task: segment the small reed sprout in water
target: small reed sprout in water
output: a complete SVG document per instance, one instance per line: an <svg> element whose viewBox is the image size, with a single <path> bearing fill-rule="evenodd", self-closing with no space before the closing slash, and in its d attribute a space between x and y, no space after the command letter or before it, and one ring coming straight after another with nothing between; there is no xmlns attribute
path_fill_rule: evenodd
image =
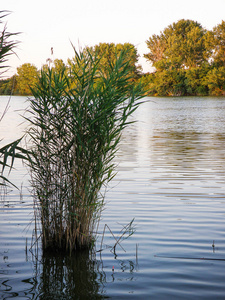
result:
<svg viewBox="0 0 225 300"><path fill-rule="evenodd" d="M52 68L42 70L37 86L33 91L33 96L30 100L30 127L28 131L29 139L29 165L31 176L31 181L35 202L35 214L39 221L41 233L43 250L49 249L53 250L72 251L89 247L93 244L94 238L93 233L98 222L104 203L104 196L101 192L114 175L114 166L113 159L117 150L122 131L129 123L127 119L138 106L143 95L141 86L133 83L126 51L122 51L116 55L115 61L103 70L97 54L86 49L77 52L74 48L75 56L70 67Z"/></svg>

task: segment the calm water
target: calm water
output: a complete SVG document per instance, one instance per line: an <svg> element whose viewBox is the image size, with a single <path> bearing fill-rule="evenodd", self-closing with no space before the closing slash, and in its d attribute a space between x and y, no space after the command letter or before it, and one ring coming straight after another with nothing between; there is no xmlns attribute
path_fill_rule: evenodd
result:
<svg viewBox="0 0 225 300"><path fill-rule="evenodd" d="M15 169L9 177L23 190L19 192L13 189L0 203L0 299L103 299L107 298L118 299L225 299L225 98L146 98L147 102L138 109L133 117L137 122L125 130L116 159L118 173L111 183L106 196L106 204L99 227L100 234L105 224L109 226L113 233L117 236L124 225L128 224L133 218L136 231L130 238L121 243L123 249L117 246L115 256L106 245L113 246L115 241L107 229L104 238L104 251L95 254L84 253L71 257L42 256L41 251L29 250L32 239L32 199L30 195L27 171L18 161ZM26 124L20 124L23 120L18 110L27 107L23 97L13 97L7 115L0 125L0 132L5 142L9 142L21 136ZM8 98L0 96L0 112ZM100 249L101 233L96 246L96 250ZM29 246L26 252L26 242Z"/></svg>

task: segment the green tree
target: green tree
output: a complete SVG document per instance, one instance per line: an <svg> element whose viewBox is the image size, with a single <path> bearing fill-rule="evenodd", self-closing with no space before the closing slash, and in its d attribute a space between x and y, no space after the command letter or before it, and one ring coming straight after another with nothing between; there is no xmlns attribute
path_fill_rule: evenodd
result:
<svg viewBox="0 0 225 300"><path fill-rule="evenodd" d="M142 74L142 75L135 83L135 85L141 84L145 95L147 96L152 95L157 95L157 93L155 89L154 78L155 80L155 73L153 72L151 73L146 73Z"/></svg>
<svg viewBox="0 0 225 300"><path fill-rule="evenodd" d="M213 61L213 64L217 67L225 66L225 21L221 21L223 22L215 27L214 28L212 32L212 42L214 50L213 53L212 57Z"/></svg>
<svg viewBox="0 0 225 300"><path fill-rule="evenodd" d="M210 67L207 63L206 65L202 65L202 67L192 68L189 69L185 71L185 77L186 77L185 81L186 89L186 93L189 95L207 95L209 90L205 79L210 69Z"/></svg>
<svg viewBox="0 0 225 300"><path fill-rule="evenodd" d="M5 79L0 80L0 95L13 95L18 94L17 85L17 77L18 76L14 75L12 77Z"/></svg>
<svg viewBox="0 0 225 300"><path fill-rule="evenodd" d="M146 54L144 54L144 57L150 62L153 67L156 67L157 62L161 61L165 58L165 54L164 54L166 47L166 41L165 37L163 33L160 34L162 35L154 35L147 40L146 42L148 49L149 47L150 52Z"/></svg>
<svg viewBox="0 0 225 300"><path fill-rule="evenodd" d="M56 59L55 58L53 67L56 73L58 73L65 69L66 67L66 66L62 59Z"/></svg>
<svg viewBox="0 0 225 300"><path fill-rule="evenodd" d="M182 19L166 28L158 35L154 35L146 41L149 51L149 53L145 54L145 58L156 68L156 72L150 79L150 94L165 95L206 95L211 90L205 80L208 73L212 68L211 64L213 52L214 54L214 60L218 59L220 53L222 53L221 48L216 52L214 51L215 39L213 32L210 32L205 29L197 22L190 20L186 20ZM220 27L220 38L222 29Z"/></svg>
<svg viewBox="0 0 225 300"><path fill-rule="evenodd" d="M42 71L43 71L47 72L49 68L50 68L56 72L53 73L59 73L66 68L66 66L62 59L55 59L53 62L52 59L50 64L47 64L47 63L42 66ZM48 60L50 60L49 58Z"/></svg>
<svg viewBox="0 0 225 300"><path fill-rule="evenodd" d="M33 89L37 83L38 79L38 72L37 67L29 63L26 63L17 68L18 77L17 78L18 89L20 94L23 95L30 95L32 94L31 89Z"/></svg>
<svg viewBox="0 0 225 300"><path fill-rule="evenodd" d="M205 84L207 84L209 91L210 95L218 96L225 95L225 67L223 66L219 67L215 67L208 72L206 77L205 78Z"/></svg>
<svg viewBox="0 0 225 300"><path fill-rule="evenodd" d="M109 69L110 66L114 65L119 56L122 50L126 54L126 58L124 62L128 64L130 72L130 77L134 80L135 80L140 76L141 68L138 64L138 60L139 56L135 47L135 46L129 43L120 44L108 43L101 43L92 47L86 47L84 50L84 54L88 57L90 53L94 56L100 61L98 67L101 72L106 74ZM74 68L74 62L76 66L77 65L77 61L76 63L74 58L73 60L68 60L68 64Z"/></svg>
<svg viewBox="0 0 225 300"><path fill-rule="evenodd" d="M146 42L150 52L144 55L146 59L150 61L154 67L159 70L166 69L184 69L201 66L203 63L207 62L211 54L211 49L206 47L206 41L205 36L207 32L199 23L191 20L186 20L182 19L177 22L170 25L159 35L154 35Z"/></svg>
<svg viewBox="0 0 225 300"><path fill-rule="evenodd" d="M164 70L155 74L154 83L154 88L155 92L153 92L157 95L168 96L182 96L186 94L185 81L185 71L183 70L178 70L172 69L174 70Z"/></svg>

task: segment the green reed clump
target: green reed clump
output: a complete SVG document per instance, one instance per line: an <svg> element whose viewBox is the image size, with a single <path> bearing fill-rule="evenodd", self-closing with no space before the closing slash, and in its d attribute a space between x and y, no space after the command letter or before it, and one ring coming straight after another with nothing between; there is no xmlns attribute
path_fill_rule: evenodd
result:
<svg viewBox="0 0 225 300"><path fill-rule="evenodd" d="M119 53L114 64L103 70L96 53L85 51L75 52L72 66L56 70L52 68L41 72L38 85L33 92L33 96L30 100L31 106L31 113L29 134L31 146L29 160L35 203L36 215L41 222L41 232L43 249L55 249L71 251L89 247L93 241L93 233L103 207L104 197L100 190L114 175L114 166L113 161L123 129L128 123L127 118L140 104L139 100L142 96L141 86L134 86L129 70L130 69L125 52Z"/></svg>
<svg viewBox="0 0 225 300"><path fill-rule="evenodd" d="M6 170L11 171L15 158L26 159L26 151L18 146L21 140L19 139L6 145L2 146L2 138L0 138L0 191L0 195L5 192L4 188L9 185L16 186L11 182L10 182L4 174ZM18 42L13 39L19 33L12 33L7 31L7 27L3 21L4 17L8 16L10 12L1 9L0 14L0 78L4 77L3 76L4 72L6 72L8 67L7 65L8 57L14 53L14 48L17 46ZM0 107L0 123L6 114L9 107L10 97L8 101L5 108Z"/></svg>

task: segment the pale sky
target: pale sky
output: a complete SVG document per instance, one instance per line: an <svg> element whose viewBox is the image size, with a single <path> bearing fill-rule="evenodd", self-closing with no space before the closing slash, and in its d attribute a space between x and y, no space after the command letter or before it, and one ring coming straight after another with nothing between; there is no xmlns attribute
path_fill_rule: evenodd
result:
<svg viewBox="0 0 225 300"><path fill-rule="evenodd" d="M8 77L16 73L16 68L24 63L32 63L38 68L45 64L48 57L61 59L65 62L74 55L71 42L76 46L92 46L101 42L123 43L128 42L136 46L141 57L139 63L142 65L144 73L150 71L150 66L143 57L143 54L148 52L146 41L152 34L158 34L169 25L181 19L190 19L198 22L205 28L209 30L225 19L225 0L140 0L63 0L59 1L55 0L38 0L34 1L30 0L0 0L2 2L0 10L8 10L12 11L11 15L6 18L7 22L8 31L13 32L21 32L18 38L21 42L16 50L18 57L10 57L9 62L11 68ZM53 47L55 57L51 57L51 47Z"/></svg>

